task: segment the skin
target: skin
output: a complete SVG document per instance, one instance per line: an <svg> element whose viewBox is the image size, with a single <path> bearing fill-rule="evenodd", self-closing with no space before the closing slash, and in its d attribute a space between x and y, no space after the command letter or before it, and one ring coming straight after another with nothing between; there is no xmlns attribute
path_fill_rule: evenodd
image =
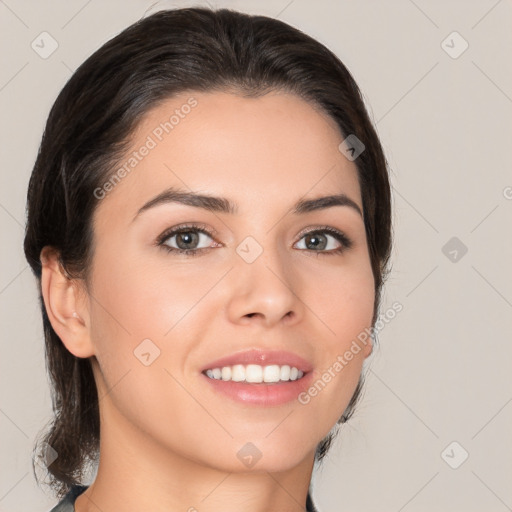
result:
<svg viewBox="0 0 512 512"><path fill-rule="evenodd" d="M337 149L343 138L334 121L297 96L275 91L259 98L245 98L228 92L202 93L190 92L166 101L145 115L134 136L133 149L140 148L155 128L192 96L198 105L100 202L93 216L95 249L89 283L65 278L50 247L43 250L43 295L51 323L68 350L78 357L91 357L100 399L101 440L99 469L95 482L76 500L75 511L151 511L303 511L312 473L315 449L343 413L356 387L364 360L372 351L368 343L307 406L295 401L270 408L234 402L207 386L199 372L208 362L243 349L262 348L290 350L312 362L317 377L346 351L358 334L371 325L374 302L374 285L363 219L353 207L337 206L299 215L289 213L295 202L343 192L363 209L355 165ZM216 213L177 203L160 204L133 219L141 206L170 186L205 194L226 197L238 204L238 214ZM169 252L154 243L167 228L190 222L198 222L216 231L214 238L203 237L200 244L207 249L193 258ZM353 241L352 247L337 255L306 248L302 231L324 226L340 230ZM237 246L250 235L264 251L251 265L236 253ZM160 349L160 356L146 367L133 353L144 339L149 339ZM243 466L236 454L248 441L257 446L263 456L252 469ZM329 248L341 245L327 233ZM176 246L176 236L166 243Z"/></svg>

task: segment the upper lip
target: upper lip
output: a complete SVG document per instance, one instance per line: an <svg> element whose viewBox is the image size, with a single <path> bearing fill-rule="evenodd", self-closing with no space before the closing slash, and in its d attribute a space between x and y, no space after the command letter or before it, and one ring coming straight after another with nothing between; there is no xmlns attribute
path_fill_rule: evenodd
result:
<svg viewBox="0 0 512 512"><path fill-rule="evenodd" d="M250 364L255 364L263 366L274 365L288 365L296 368L304 373L310 372L313 368L312 364L297 354L291 352L280 350L251 349L251 350L242 351L220 358L209 363L203 367L201 371L203 372L209 369L219 368L241 364L245 365Z"/></svg>

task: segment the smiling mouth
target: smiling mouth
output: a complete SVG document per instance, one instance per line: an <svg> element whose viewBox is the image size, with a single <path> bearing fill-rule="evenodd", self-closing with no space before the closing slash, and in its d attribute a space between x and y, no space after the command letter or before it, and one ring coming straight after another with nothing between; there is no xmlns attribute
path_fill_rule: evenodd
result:
<svg viewBox="0 0 512 512"><path fill-rule="evenodd" d="M293 366L287 365L265 365L249 364L245 365L239 364L209 369L202 372L206 376L211 379L229 382L236 382L254 384L277 384L296 381L301 379L306 373Z"/></svg>

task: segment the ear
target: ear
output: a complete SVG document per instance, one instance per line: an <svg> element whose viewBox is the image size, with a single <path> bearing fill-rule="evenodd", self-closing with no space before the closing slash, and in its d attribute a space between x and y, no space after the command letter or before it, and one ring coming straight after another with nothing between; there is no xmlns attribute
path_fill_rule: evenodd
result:
<svg viewBox="0 0 512 512"><path fill-rule="evenodd" d="M372 327L371 333L365 341L363 352L365 360L366 359L373 353L374 343L374 332L375 332Z"/></svg>
<svg viewBox="0 0 512 512"><path fill-rule="evenodd" d="M364 357L365 359L369 357L373 352L373 340L370 336L364 348Z"/></svg>
<svg viewBox="0 0 512 512"><path fill-rule="evenodd" d="M94 348L90 338L89 327L89 309L83 284L77 280L69 277L61 265L58 251L47 245L41 252L40 257L42 268L41 285L44 302L47 314L54 330L70 353L81 358L86 358L94 355Z"/></svg>

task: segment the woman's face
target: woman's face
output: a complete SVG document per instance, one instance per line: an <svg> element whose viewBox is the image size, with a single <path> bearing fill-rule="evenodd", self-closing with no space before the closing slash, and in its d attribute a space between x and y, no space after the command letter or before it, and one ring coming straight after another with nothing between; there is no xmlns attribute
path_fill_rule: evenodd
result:
<svg viewBox="0 0 512 512"><path fill-rule="evenodd" d="M259 98L243 98L230 93L189 93L164 102L146 115L136 132L131 151L115 169L124 168L95 195L101 197L93 221L95 245L88 292L88 330L100 399L102 430L138 454L149 447L165 454L231 472L254 470L282 471L312 457L317 444L325 437L346 408L359 379L362 363L371 350L369 343L355 351L353 342L371 323L374 304L374 284L362 215L362 202L355 164L337 149L343 139L334 121L294 95L274 92ZM306 203L296 210L297 204L339 194L351 200ZM296 381L280 380L295 372L285 366L301 369L305 375ZM233 379L259 380L262 376L278 382L261 383L227 380L230 372ZM177 193L225 198L221 200L194 199ZM170 234L171 229L185 225L180 234ZM181 253L177 250L198 250L193 255Z"/></svg>

